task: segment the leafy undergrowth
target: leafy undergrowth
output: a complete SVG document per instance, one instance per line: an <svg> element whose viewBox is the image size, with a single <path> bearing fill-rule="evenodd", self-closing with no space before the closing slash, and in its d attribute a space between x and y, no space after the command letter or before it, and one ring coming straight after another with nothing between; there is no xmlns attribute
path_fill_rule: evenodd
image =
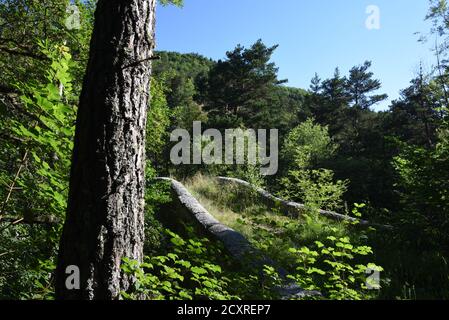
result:
<svg viewBox="0 0 449 320"><path fill-rule="evenodd" d="M166 182L149 183L146 196L147 204L146 213L146 239L144 251L145 257L143 263L124 258L122 268L124 272L135 277L136 281L131 289L121 294L122 298L130 300L138 299L151 300L232 300L276 299L280 297L275 289L279 282L279 278L268 269L261 273L251 267L244 261L237 261L229 255L222 244L203 237L197 233L193 226L183 224L177 227L178 234L164 227L162 223L154 217L159 208L157 204L169 203L170 199L168 195L169 186ZM153 172L148 172L149 177L155 176Z"/></svg>
<svg viewBox="0 0 449 320"><path fill-rule="evenodd" d="M280 283L278 277L268 268L261 274L244 263L238 262L231 258L220 243L213 242L206 238L198 238L191 227L185 225L186 238L182 237L167 229L163 230L164 238L162 242L165 249L160 251L159 255L146 256L143 263L128 259L124 259L122 269L126 274L134 276L136 281L131 289L121 294L123 299L132 300L232 300L276 299L280 298L275 289Z"/></svg>

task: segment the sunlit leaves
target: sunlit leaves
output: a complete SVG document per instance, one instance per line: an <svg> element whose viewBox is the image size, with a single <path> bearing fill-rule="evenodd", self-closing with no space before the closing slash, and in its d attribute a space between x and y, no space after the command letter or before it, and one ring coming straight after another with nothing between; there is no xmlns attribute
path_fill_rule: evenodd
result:
<svg viewBox="0 0 449 320"><path fill-rule="evenodd" d="M136 279L133 289L128 292L123 292L122 297L126 299L134 299L143 296L152 299L191 300L198 297L222 300L225 299L231 299L233 297L226 291L230 280L223 276L221 267L215 264L211 263L207 257L205 245L208 241L204 239L193 239L185 240L170 230L165 230L165 233L169 236L173 251L163 256L146 257L144 263L140 264L138 262L128 259L123 259L122 269L125 273L134 275Z"/></svg>

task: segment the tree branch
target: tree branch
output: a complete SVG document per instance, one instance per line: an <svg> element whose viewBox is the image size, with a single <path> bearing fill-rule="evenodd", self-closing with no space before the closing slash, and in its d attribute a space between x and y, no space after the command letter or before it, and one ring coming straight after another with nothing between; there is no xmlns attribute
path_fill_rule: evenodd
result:
<svg viewBox="0 0 449 320"><path fill-rule="evenodd" d="M29 51L22 51L5 47L0 47L0 51L2 51L9 54L14 55L24 56L27 57L42 61L50 60L46 57L47 56L37 54Z"/></svg>
<svg viewBox="0 0 449 320"><path fill-rule="evenodd" d="M0 221L1 221L8 202L11 196L18 178L19 178L21 172L25 162L28 156L28 150L26 150L15 176L9 188L9 190L7 196L2 205L2 207L0 211Z"/></svg>

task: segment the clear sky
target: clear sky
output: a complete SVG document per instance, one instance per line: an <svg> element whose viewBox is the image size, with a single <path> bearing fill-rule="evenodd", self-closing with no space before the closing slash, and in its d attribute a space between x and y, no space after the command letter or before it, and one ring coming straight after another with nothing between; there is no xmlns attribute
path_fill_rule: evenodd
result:
<svg viewBox="0 0 449 320"><path fill-rule="evenodd" d="M424 44L418 43L416 32L428 33L431 23L423 21L428 9L428 0L234 0L184 0L185 4L183 8L169 7L158 7L157 34L158 50L167 50L185 53L195 52L214 59L225 58L225 52L231 50L238 44L249 46L260 38L268 45L280 45L272 59L279 68L279 78L289 80L289 86L308 88L311 79L316 71L322 78L330 77L337 65L345 75L351 67L370 59L373 63L373 71L383 84L383 91L390 96L389 101L399 97L399 91L408 86L409 82L417 72L421 60L427 70L436 61L430 49L434 41ZM370 30L366 28L365 23L368 17L366 10L369 5L376 5L380 10L380 30ZM379 105L376 109L385 109L389 102Z"/></svg>

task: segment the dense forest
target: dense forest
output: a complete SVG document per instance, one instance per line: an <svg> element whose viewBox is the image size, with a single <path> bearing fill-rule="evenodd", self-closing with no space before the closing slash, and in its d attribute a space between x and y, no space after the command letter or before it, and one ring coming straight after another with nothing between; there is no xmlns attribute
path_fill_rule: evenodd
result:
<svg viewBox="0 0 449 320"><path fill-rule="evenodd" d="M155 178L168 176L181 182L218 220L243 234L254 247L287 270L287 278L313 294L292 299L449 299L449 77L448 51L449 9L445 1L430 1L429 11L421 14L435 26L429 33L441 40L435 51L435 68L429 72L420 70L386 111L375 111L375 106L389 98L382 91L382 82L371 70L376 61L356 61L350 71L337 68L328 80L316 74L307 89L290 87L287 80L278 78L278 69L272 57L277 48L258 40L248 47L237 45L224 54L225 58L217 61L201 55L153 50L155 40L148 41L144 23L151 23L154 1L132 0L126 10L114 9L115 1L75 1L80 25L73 29L66 26L69 0L1 0L0 5L0 247L0 299L116 299L183 300L280 299L279 288L284 276L268 264L261 269L233 259L222 244L183 224L174 229L163 217L172 196L168 183ZM253 129L279 129L279 169L276 175L265 176L260 173L260 164L206 164L176 165L171 161L172 131L183 128L193 135L193 122L202 122L202 130ZM280 198L305 205L301 217L290 217L257 201L253 192L219 185L214 177L239 178ZM81 270L81 293L72 294L66 280L66 265L78 265ZM335 221L319 215L322 209L357 219ZM367 274L380 273L379 283L368 283ZM160 1L165 5L180 5L179 1ZM125 50L129 40L139 49ZM357 221L369 221L372 225L362 226ZM208 139L199 142L206 147Z"/></svg>

